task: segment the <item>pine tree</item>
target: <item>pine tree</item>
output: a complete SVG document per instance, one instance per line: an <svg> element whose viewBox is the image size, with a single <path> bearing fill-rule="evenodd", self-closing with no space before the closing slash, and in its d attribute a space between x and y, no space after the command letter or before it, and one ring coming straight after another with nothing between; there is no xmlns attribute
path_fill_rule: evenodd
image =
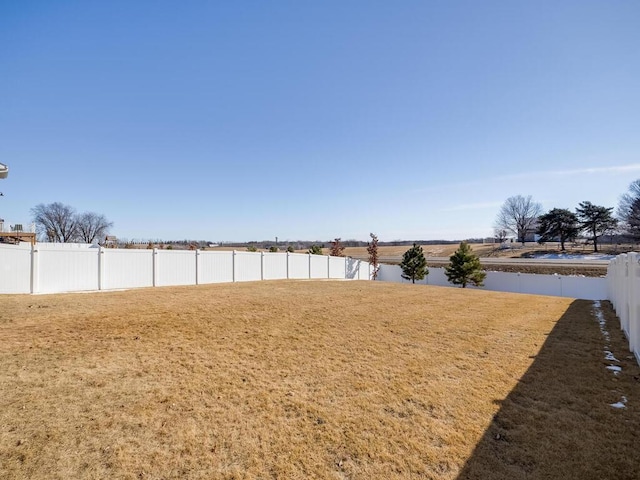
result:
<svg viewBox="0 0 640 480"><path fill-rule="evenodd" d="M577 216L572 212L566 209L554 208L547 213L539 217L539 227L537 232L540 236L539 243L547 242L555 239L559 239L561 246L561 250L565 252L565 242L574 239L579 234L578 220Z"/></svg>
<svg viewBox="0 0 640 480"><path fill-rule="evenodd" d="M444 269L449 282L455 285L462 285L462 288L466 288L467 284L472 284L476 286L482 286L486 274L482 269L479 257L474 253L467 242L462 242L457 250L450 258L450 264Z"/></svg>
<svg viewBox="0 0 640 480"><path fill-rule="evenodd" d="M613 231L617 226L618 221L613 216L613 208L607 208L603 206L597 206L588 201L580 203L576 209L576 213L579 221L579 225L582 230L589 234L594 243L594 252L598 252L598 238Z"/></svg>
<svg viewBox="0 0 640 480"><path fill-rule="evenodd" d="M321 255L323 254L321 246L317 245L313 244L315 245L311 245L308 250L308 253L316 255Z"/></svg>
<svg viewBox="0 0 640 480"><path fill-rule="evenodd" d="M414 243L412 248L411 248L404 253L402 261L400 264L403 273L401 277L408 280L411 279L413 284L417 280L423 280L428 273L427 264L422 247Z"/></svg>

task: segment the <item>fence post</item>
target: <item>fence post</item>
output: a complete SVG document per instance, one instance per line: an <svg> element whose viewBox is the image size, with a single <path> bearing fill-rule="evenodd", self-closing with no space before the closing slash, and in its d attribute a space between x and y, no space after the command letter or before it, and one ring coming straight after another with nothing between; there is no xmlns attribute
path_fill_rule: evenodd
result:
<svg viewBox="0 0 640 480"><path fill-rule="evenodd" d="M104 258L105 252L102 246L98 246L98 290L103 290L104 286Z"/></svg>
<svg viewBox="0 0 640 480"><path fill-rule="evenodd" d="M330 263L331 256L327 256L327 278L331 278L330 275Z"/></svg>
<svg viewBox="0 0 640 480"><path fill-rule="evenodd" d="M310 280L312 277L312 262L311 253L308 253L308 276Z"/></svg>
<svg viewBox="0 0 640 480"><path fill-rule="evenodd" d="M638 343L638 338L639 334L638 323L640 319L638 315L638 297L633 293L637 291L637 280L639 271L638 258L638 253L629 253L628 256L629 268L628 285L627 287L630 294L628 295L629 315L628 322L630 351L636 353L640 347Z"/></svg>
<svg viewBox="0 0 640 480"><path fill-rule="evenodd" d="M200 257L200 249L196 249L195 252L195 270L196 268L195 275L195 284L199 286L199 275L200 267L199 269Z"/></svg>
<svg viewBox="0 0 640 480"><path fill-rule="evenodd" d="M153 287L156 287L158 282L157 283L158 275L158 252L156 248L153 248L152 253L152 257L153 283Z"/></svg>
<svg viewBox="0 0 640 480"><path fill-rule="evenodd" d="M286 278L289 279L289 263L290 259L289 254L291 253L287 251L286 254Z"/></svg>
<svg viewBox="0 0 640 480"><path fill-rule="evenodd" d="M261 280L264 280L264 252L260 252L261 258Z"/></svg>
<svg viewBox="0 0 640 480"><path fill-rule="evenodd" d="M39 267L38 250L35 244L32 244L31 249L31 262L30 287L31 293L38 293L39 287Z"/></svg>
<svg viewBox="0 0 640 480"><path fill-rule="evenodd" d="M236 280L236 250L233 250L232 255L232 282L235 282Z"/></svg>

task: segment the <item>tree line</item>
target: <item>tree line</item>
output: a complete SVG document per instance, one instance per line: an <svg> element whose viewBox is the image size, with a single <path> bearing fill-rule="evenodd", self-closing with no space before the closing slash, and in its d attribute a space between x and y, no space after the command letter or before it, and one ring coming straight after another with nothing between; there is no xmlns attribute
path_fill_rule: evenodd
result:
<svg viewBox="0 0 640 480"><path fill-rule="evenodd" d="M617 234L625 235L633 240L640 240L640 178L630 184L628 191L622 195L615 216L614 208L594 204L589 201L580 202L574 211L564 208L553 208L544 214L541 204L534 201L530 195L526 197L519 195L508 198L498 212L494 226L495 237L502 243L511 232L524 245L527 236L534 233L539 235L539 244L555 240L560 242L561 250L565 250L565 242L574 240L581 234L594 243L594 252L598 252L598 242L603 236Z"/></svg>
<svg viewBox="0 0 640 480"><path fill-rule="evenodd" d="M73 207L57 202L49 204L39 204L31 209L32 217L36 226L36 230L40 237L50 242L60 243L75 242L93 243L104 239L113 225L104 215L93 212L86 212L78 213Z"/></svg>

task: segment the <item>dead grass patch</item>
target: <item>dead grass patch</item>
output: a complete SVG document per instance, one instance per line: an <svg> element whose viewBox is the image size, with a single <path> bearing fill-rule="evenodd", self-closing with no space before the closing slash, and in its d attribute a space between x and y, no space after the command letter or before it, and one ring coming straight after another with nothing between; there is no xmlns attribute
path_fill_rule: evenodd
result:
<svg viewBox="0 0 640 480"><path fill-rule="evenodd" d="M550 297L368 282L277 281L91 294L0 296L0 478L203 478L212 479L269 478L603 478L632 478L640 469L636 453L640 423L636 406L640 393L635 377L640 371L628 357L611 312L608 316L612 349L624 368L617 377L604 369L603 340L590 302ZM608 406L625 394L628 408L618 411Z"/></svg>

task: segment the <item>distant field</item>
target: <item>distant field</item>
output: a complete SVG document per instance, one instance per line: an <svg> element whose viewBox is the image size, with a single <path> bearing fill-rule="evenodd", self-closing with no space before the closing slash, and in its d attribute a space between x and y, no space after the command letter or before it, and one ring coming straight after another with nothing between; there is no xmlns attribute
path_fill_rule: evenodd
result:
<svg viewBox="0 0 640 480"><path fill-rule="evenodd" d="M603 313L611 338L609 348L623 369L617 376L605 369L604 342L591 302L561 298L374 282L314 281L274 281L86 294L0 297L0 479L256 479L260 478L377 479L632 479L640 469L638 447L640 384L634 378L640 374L610 309L604 304ZM626 409L610 407L625 395Z"/></svg>

